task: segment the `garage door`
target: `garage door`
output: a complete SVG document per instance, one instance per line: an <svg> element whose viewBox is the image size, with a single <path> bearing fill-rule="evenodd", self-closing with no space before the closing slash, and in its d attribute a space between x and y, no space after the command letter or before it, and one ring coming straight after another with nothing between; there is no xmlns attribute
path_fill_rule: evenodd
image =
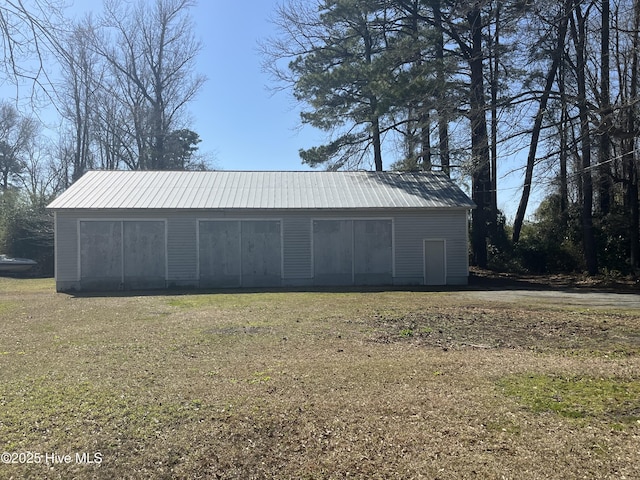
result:
<svg viewBox="0 0 640 480"><path fill-rule="evenodd" d="M200 285L204 287L239 287L241 283L240 229L240 221L201 221L199 229L199 255Z"/></svg>
<svg viewBox="0 0 640 480"><path fill-rule="evenodd" d="M282 258L280 221L241 221L242 285L246 287L277 286L281 284Z"/></svg>
<svg viewBox="0 0 640 480"><path fill-rule="evenodd" d="M200 286L212 288L266 286L277 286L281 284L282 268L281 225L280 220L246 220L232 221L199 221L199 254Z"/></svg>
<svg viewBox="0 0 640 480"><path fill-rule="evenodd" d="M354 280L356 285L383 285L392 283L392 220L354 220Z"/></svg>
<svg viewBox="0 0 640 480"><path fill-rule="evenodd" d="M313 224L314 283L318 285L343 285L353 283L353 224L351 220L315 220Z"/></svg>
<svg viewBox="0 0 640 480"><path fill-rule="evenodd" d="M80 221L80 277L83 287L93 289L132 289L161 288L165 286L166 270L165 221Z"/></svg>
<svg viewBox="0 0 640 480"><path fill-rule="evenodd" d="M116 290L120 289L123 283L122 240L122 221L82 221L80 225L80 277L83 288Z"/></svg>
<svg viewBox="0 0 640 480"><path fill-rule="evenodd" d="M166 266L165 233L165 223L160 221L123 221L124 285L126 289L165 288Z"/></svg>
<svg viewBox="0 0 640 480"><path fill-rule="evenodd" d="M387 219L355 220L340 220L314 220L313 225L314 282L318 285L342 285L355 284L360 285L391 284L393 272L392 259L392 221Z"/></svg>

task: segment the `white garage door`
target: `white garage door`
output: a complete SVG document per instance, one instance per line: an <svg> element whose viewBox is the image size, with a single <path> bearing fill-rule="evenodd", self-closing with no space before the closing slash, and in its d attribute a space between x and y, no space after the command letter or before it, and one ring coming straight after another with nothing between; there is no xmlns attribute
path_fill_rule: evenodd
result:
<svg viewBox="0 0 640 480"><path fill-rule="evenodd" d="M236 220L206 221L199 221L199 257L200 285L204 287L218 288L262 286L277 286L281 284L282 261L281 222L277 220Z"/></svg>
<svg viewBox="0 0 640 480"><path fill-rule="evenodd" d="M318 285L344 285L355 284L360 285L391 284L393 272L392 259L392 221L388 219L368 219L360 220L340 219L338 220L314 220L313 227L314 283Z"/></svg>
<svg viewBox="0 0 640 480"><path fill-rule="evenodd" d="M166 272L165 221L94 221L80 221L80 280L84 287L95 289L130 289L161 288L165 286Z"/></svg>

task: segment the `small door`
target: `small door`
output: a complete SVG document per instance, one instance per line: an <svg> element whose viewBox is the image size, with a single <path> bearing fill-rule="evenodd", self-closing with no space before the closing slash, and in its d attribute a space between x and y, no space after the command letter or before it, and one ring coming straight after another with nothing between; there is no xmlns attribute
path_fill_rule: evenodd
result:
<svg viewBox="0 0 640 480"><path fill-rule="evenodd" d="M445 240L434 240L428 239L424 241L424 273L425 285L446 285L446 255Z"/></svg>

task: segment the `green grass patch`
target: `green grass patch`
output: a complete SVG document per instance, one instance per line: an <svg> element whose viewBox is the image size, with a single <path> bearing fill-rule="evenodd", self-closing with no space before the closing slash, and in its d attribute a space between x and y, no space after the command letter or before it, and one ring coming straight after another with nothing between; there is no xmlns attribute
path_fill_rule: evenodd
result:
<svg viewBox="0 0 640 480"><path fill-rule="evenodd" d="M424 291L291 291L157 292L152 295L56 295L52 282L0 280L0 302L14 311L0 311L0 452L102 453L102 465L0 465L0 480L17 478L80 479L145 478L277 478L568 478L640 478L637 456L640 430L637 382L640 310L634 315L577 314L540 303L533 309L516 303L500 304L461 292L443 294ZM538 411L554 411L548 404L563 404L568 416L583 418L577 422L556 414L542 415L534 412L534 400ZM567 376L543 374L571 371ZM514 398L527 407L517 408Z"/></svg>
<svg viewBox="0 0 640 480"><path fill-rule="evenodd" d="M167 304L174 307L189 309L194 309L210 307L226 308L273 308L273 306L283 302L289 304L302 304L307 301L316 300L321 296L326 294L318 292L273 292L265 291L263 292L225 291L222 293L193 293L185 295L178 295L167 297Z"/></svg>
<svg viewBox="0 0 640 480"><path fill-rule="evenodd" d="M40 278L34 279L22 278L0 277L0 293L4 291L14 293L25 293L48 292L50 293L55 291L55 280L52 278Z"/></svg>
<svg viewBox="0 0 640 480"><path fill-rule="evenodd" d="M7 314L13 311L17 308L17 303L12 301L4 301L0 300L0 315L5 314Z"/></svg>
<svg viewBox="0 0 640 480"><path fill-rule="evenodd" d="M506 395L516 398L519 402L537 413L548 412L554 412L563 417L570 418L590 418L629 423L640 420L640 381L611 378L565 377L552 375L532 374L526 375L511 376L500 380L498 384Z"/></svg>
<svg viewBox="0 0 640 480"><path fill-rule="evenodd" d="M21 448L32 448L36 445L46 444L50 448L64 445L68 448L73 445L81 446L98 441L100 448L107 450L122 441L145 441L157 432L189 421L203 407L199 401L186 401L179 404L171 402L149 402L147 398L141 400L132 392L108 389L87 381L73 382L47 377L43 377L17 382L3 383L0 392L0 405L2 412L0 423L0 446L6 450L13 450ZM88 437L93 437L92 441L88 442Z"/></svg>
<svg viewBox="0 0 640 480"><path fill-rule="evenodd" d="M565 351L563 355L570 357L587 357L600 358L612 360L618 360L627 358L640 356L640 346L636 347L631 345L626 345L622 344L618 345L613 344L606 347L607 348L573 349Z"/></svg>
<svg viewBox="0 0 640 480"><path fill-rule="evenodd" d="M186 309L195 309L207 307L218 307L222 308L237 307L243 307L255 303L257 299L251 295L217 294L191 294L171 297L167 300L167 304L171 306Z"/></svg>
<svg viewBox="0 0 640 480"><path fill-rule="evenodd" d="M150 472L170 469L183 462L192 452L189 443L194 427L201 425L205 418L209 428L218 428L230 415L222 408L215 408L198 398L156 397L142 391L125 388L115 389L90 381L73 382L62 377L45 376L4 383L0 388L0 452L35 452L41 456L37 463L18 465L0 465L0 478L122 478L124 470L133 474L129 478L155 477ZM103 460L101 465L86 466L73 462L53 466L44 464L44 455L52 453L62 456L69 455L74 459L85 453L92 459L96 454ZM171 478L168 474L154 478Z"/></svg>
<svg viewBox="0 0 640 480"><path fill-rule="evenodd" d="M414 335L414 330L410 328L405 328L401 330L400 331L400 336L403 337L413 337Z"/></svg>

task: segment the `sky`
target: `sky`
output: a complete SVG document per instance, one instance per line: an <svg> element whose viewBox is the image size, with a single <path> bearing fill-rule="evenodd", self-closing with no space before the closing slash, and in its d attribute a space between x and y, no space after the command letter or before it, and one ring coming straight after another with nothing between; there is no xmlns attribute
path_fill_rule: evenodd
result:
<svg viewBox="0 0 640 480"><path fill-rule="evenodd" d="M289 91L274 92L275 82L262 69L262 57L259 50L259 43L277 34L275 25L268 19L273 18L280 0L257 0L250 2L233 2L218 0L199 0L191 10L196 36L203 45L194 72L206 76L207 80L196 98L188 107L192 122L189 127L200 135L199 151L209 157L212 168L228 170L310 170L300 161L299 150L323 144L327 139L326 133L309 126L301 126L300 109ZM522 170L508 175L521 161L500 161L498 203L509 220L514 217L522 187ZM76 0L69 13L80 17L96 4L101 4L100 0ZM528 212L535 211L536 193L534 189ZM387 156L384 160L387 167L397 159ZM99 15L99 7L93 13Z"/></svg>
<svg viewBox="0 0 640 480"><path fill-rule="evenodd" d="M298 152L300 148L307 148L325 143L326 133L309 126L301 127L299 109L289 91L273 92L274 82L261 68L262 58L259 52L259 42L277 34L275 26L268 20L274 16L279 0L262 0L251 2L251 8L240 2L229 2L217 0L200 0L192 12L196 27L196 34L204 45L198 61L198 72L206 75L208 79L199 96L189 107L194 119L193 128L201 137L200 151L214 154L214 167L229 170L309 170L301 161ZM507 175L514 167L513 161L503 163L503 171L499 173L498 203L509 219L515 216L522 186L522 172L518 171ZM535 188L530 203L536 203ZM396 159L386 158L386 166ZM530 206L529 213L536 208Z"/></svg>
<svg viewBox="0 0 640 480"><path fill-rule="evenodd" d="M231 2L216 0L200 0L192 12L196 27L196 35L204 45L197 66L198 72L206 75L208 79L197 98L189 107L194 120L193 128L201 137L200 151L214 154L215 167L228 170L309 170L302 164L298 153L299 149L321 144L326 137L324 133L311 127L300 128L299 111L291 94L282 91L275 93L270 89L276 83L261 69L262 58L259 52L259 43L274 35L276 29L269 21L276 9L278 2L274 0L263 0L252 2L250 8L243 2Z"/></svg>

